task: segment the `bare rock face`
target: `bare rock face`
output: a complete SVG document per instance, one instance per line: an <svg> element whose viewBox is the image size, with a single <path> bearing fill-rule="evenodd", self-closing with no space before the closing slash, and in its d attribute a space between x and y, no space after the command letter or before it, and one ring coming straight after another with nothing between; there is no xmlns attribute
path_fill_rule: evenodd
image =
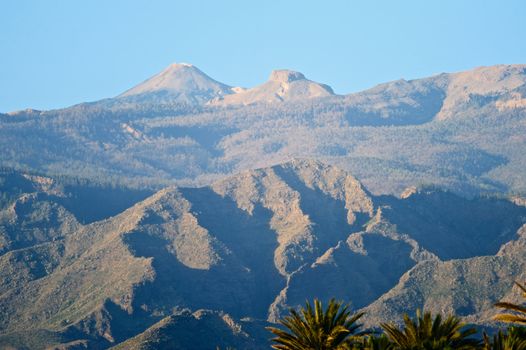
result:
<svg viewBox="0 0 526 350"><path fill-rule="evenodd" d="M302 73L294 71L288 70L275 70L273 71L272 71L268 80L271 81L279 82L284 83L289 83L293 81L301 80L305 80L306 79L304 75Z"/></svg>
<svg viewBox="0 0 526 350"><path fill-rule="evenodd" d="M468 109L473 106L473 101L476 105L485 100L496 105L497 108L504 109L522 108L524 102L520 93L512 93L526 84L526 65L495 65L497 66L479 67L473 70L451 74L448 78L448 82L446 88L446 94L441 111L435 116L439 120L445 120L457 117L459 110Z"/></svg>

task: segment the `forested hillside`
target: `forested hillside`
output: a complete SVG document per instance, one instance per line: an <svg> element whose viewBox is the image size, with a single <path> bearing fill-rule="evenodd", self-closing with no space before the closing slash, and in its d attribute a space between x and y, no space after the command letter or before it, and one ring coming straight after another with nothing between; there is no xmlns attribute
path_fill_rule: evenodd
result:
<svg viewBox="0 0 526 350"><path fill-rule="evenodd" d="M158 75L115 98L49 111L27 110L0 115L0 161L2 165L54 175L66 175L100 181L124 182L130 186L152 187L173 184L195 186L209 184L221 178L241 171L274 165L296 158L318 159L350 171L375 194L399 194L408 186L435 185L468 195L484 193L525 193L526 185L523 174L526 170L525 147L526 69L525 65L504 65L478 68L467 72L444 74L410 81L400 80L380 85L365 91L347 95L335 95L327 86L307 80L300 72L274 71L266 83L250 89L233 88L217 82L192 65L172 65Z"/></svg>

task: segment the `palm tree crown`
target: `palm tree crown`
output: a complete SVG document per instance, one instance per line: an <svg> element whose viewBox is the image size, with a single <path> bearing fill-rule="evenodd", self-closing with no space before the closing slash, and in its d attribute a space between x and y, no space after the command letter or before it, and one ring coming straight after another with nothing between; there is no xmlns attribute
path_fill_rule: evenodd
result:
<svg viewBox="0 0 526 350"><path fill-rule="evenodd" d="M276 337L271 340L277 344L272 345L273 349L290 350L319 350L342 349L349 340L351 336L364 334L362 333L356 333L361 325L356 322L364 313L358 313L351 315L350 306L331 299L325 311L321 301L314 299L314 307L307 301L305 307L298 311L291 309L290 314L278 322L288 330L271 327L267 327Z"/></svg>
<svg viewBox="0 0 526 350"><path fill-rule="evenodd" d="M511 313L503 313L496 315L494 319L500 321L510 323L514 323L522 325L526 325L526 306L522 305L515 304L507 302L499 302L494 305ZM516 282L514 283L520 288L522 292L522 296L526 299L526 286Z"/></svg>
<svg viewBox="0 0 526 350"><path fill-rule="evenodd" d="M476 349L480 347L480 341L469 337L477 332L475 328L471 327L466 328L459 318L452 316L448 316L444 321L439 313L433 320L431 313L427 312L422 316L420 310L417 310L415 320L411 319L406 313L404 316L404 328L400 329L394 324L380 324L384 331L393 344L395 349L406 350L435 349L439 350L450 349L460 349L465 350L472 349Z"/></svg>
<svg viewBox="0 0 526 350"><path fill-rule="evenodd" d="M526 350L526 328L509 327L506 333L500 331L491 338L484 334L484 350Z"/></svg>

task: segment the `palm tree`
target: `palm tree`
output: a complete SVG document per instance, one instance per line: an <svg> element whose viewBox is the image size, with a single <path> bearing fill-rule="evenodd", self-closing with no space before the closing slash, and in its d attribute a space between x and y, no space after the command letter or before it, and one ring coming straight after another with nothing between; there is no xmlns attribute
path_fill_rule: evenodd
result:
<svg viewBox="0 0 526 350"><path fill-rule="evenodd" d="M502 313L495 316L494 319L500 321L510 323L514 323L522 325L526 325L526 306L522 305L515 304L507 302L499 302L494 305L512 313ZM521 289L523 298L526 298L526 286L516 282L514 283Z"/></svg>
<svg viewBox="0 0 526 350"><path fill-rule="evenodd" d="M491 340L485 333L484 336L484 350L526 350L526 329L514 327L509 327L507 334L500 331L496 334L495 334Z"/></svg>
<svg viewBox="0 0 526 350"><path fill-rule="evenodd" d="M362 337L362 339L354 342L354 344L350 344L349 350L394 350L394 345L384 333L378 336L374 334L369 334L369 335Z"/></svg>
<svg viewBox="0 0 526 350"><path fill-rule="evenodd" d="M471 327L465 328L465 326L458 317L452 315L443 320L440 314L436 315L433 320L431 313L427 312L422 316L420 310L417 310L415 320L411 319L406 313L404 316L404 328L400 329L394 324L381 323L381 326L389 339L394 345L394 349L407 350L417 350L422 349L429 350L460 349L464 350L480 348L481 343L479 340L469 337L477 332L475 328Z"/></svg>
<svg viewBox="0 0 526 350"><path fill-rule="evenodd" d="M277 344L272 345L273 349L290 350L317 350L344 349L347 344L352 341L352 337L360 336L366 333L356 331L362 326L356 322L362 317L365 313L356 313L351 315L349 304L344 305L334 299L330 300L326 310L323 309L322 302L315 298L313 308L307 300L305 308L298 311L290 308L290 314L278 322L288 330L271 327L266 328L276 336L271 340Z"/></svg>

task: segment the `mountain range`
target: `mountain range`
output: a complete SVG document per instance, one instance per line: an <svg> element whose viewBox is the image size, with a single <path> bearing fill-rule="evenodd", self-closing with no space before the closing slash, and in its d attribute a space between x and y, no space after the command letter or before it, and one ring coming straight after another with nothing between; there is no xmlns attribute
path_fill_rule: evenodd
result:
<svg viewBox="0 0 526 350"><path fill-rule="evenodd" d="M100 180L135 186L155 188L173 184L187 186L208 185L221 178L246 170L271 166L297 158L317 159L349 171L375 194L399 194L407 187L433 184L468 196L483 193L523 193L526 188L524 177L526 159L523 150L525 145L526 65L503 65L477 68L466 72L443 74L421 79L396 81L379 85L366 91L344 95L335 95L330 87L309 80L301 73L288 70L273 71L267 82L252 88L232 87L214 80L191 64L173 64L157 75L116 97L51 111L24 110L0 115L0 165L54 175L67 175L96 181Z"/></svg>
<svg viewBox="0 0 526 350"><path fill-rule="evenodd" d="M50 346L67 349L83 346L92 349L102 349L122 343L119 348L148 349L145 344L166 339L172 348L174 336L180 349L192 347L187 339L197 336L189 330L202 325L204 348L227 347L250 348L269 347L264 325L278 320L289 309L311 298L351 300L354 308L366 311L365 326L374 326L378 320L397 320L405 312L421 307L437 312L454 312L477 324L491 326L495 300L514 297L511 288L514 279L526 277L525 245L526 208L516 201L489 197L466 199L455 194L434 189L411 189L401 198L388 195L374 196L350 174L336 167L309 160L295 160L273 167L247 171L201 188L170 187L151 193L120 189L107 194L114 201L104 201L100 194L111 190L98 184L77 183L8 170L2 172L2 193L7 193L0 214L0 287L0 345L41 350ZM97 215L83 217L85 201L99 206Z"/></svg>
<svg viewBox="0 0 526 350"><path fill-rule="evenodd" d="M212 79L192 64L173 64L158 74L115 97L50 111L26 110L0 114L0 343L2 349L107 349L268 348L270 334L263 328L311 298L350 300L354 309L365 311L364 327L373 327L384 321L399 321L404 313L419 309L460 315L468 322L494 328L495 301L516 299L512 281L526 279L526 88L526 65L501 65L407 81L401 80L382 84L362 92L338 96L328 85L311 81L301 73L286 69L273 71L267 82L252 88L233 87Z"/></svg>

